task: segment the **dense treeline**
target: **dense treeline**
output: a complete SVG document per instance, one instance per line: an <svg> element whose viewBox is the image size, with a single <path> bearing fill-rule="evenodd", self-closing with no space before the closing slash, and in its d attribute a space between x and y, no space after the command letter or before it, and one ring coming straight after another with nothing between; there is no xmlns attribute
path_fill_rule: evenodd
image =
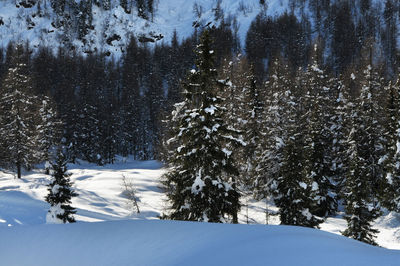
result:
<svg viewBox="0 0 400 266"><path fill-rule="evenodd" d="M48 116L45 112L51 112L53 121L47 122L55 125L57 129L47 130L46 135L54 134L51 144L44 147L46 157L44 161L49 161L49 151L57 143L66 146L68 159L72 162L81 159L99 164L112 163L117 154L124 156L132 155L137 159L147 159L160 158L162 136L168 126L163 124L162 120L172 110L172 106L182 98L180 89L181 81L193 64L193 49L197 41L197 32L191 38L181 41L175 32L170 45L160 45L151 48L132 37L123 58L119 61L111 60L105 55L99 54L79 55L61 48L55 55L46 47L41 48L36 55L32 53L28 45L15 45L11 43L4 52L4 58L1 62L2 92L6 93L7 89L14 90L20 89L29 97L37 98L37 103L31 102L34 110L27 112L33 119L25 118L33 125L26 129L32 140L40 124L33 122ZM213 29L213 35L221 38L218 50L221 59L231 52L232 42L232 34L226 26ZM17 87L9 77L17 66L22 66L23 84ZM23 166L28 169L35 163L43 161L43 156L33 155ZM5 149L27 149L22 153L29 154L33 146L40 146L38 142L18 148L11 146ZM44 108L39 107L44 97L48 102ZM4 158L1 165L7 165L13 160ZM3 101L13 101L4 94ZM4 138L4 142L16 144L17 140L11 142ZM4 121L2 128L8 123ZM2 116L7 116L5 110Z"/></svg>
<svg viewBox="0 0 400 266"><path fill-rule="evenodd" d="M319 1L313 0L307 1L291 0L291 11L278 17L272 17L266 16L265 12L261 12L252 23L249 29L246 40L246 51L249 59L255 66L257 77L264 79L268 76L269 68L273 62L274 58L282 57L289 61L290 66L294 71L299 67L305 67L309 61L309 57L313 43L317 40L320 48L319 62L331 72L337 75L342 74L349 66L361 64L361 49L373 40L377 48L374 52L374 61L382 60L385 70L385 74L393 79L398 71L399 54L397 48L397 32L400 19L400 9L399 2L391 0L379 1L374 3L370 0L346 1Z"/></svg>
<svg viewBox="0 0 400 266"><path fill-rule="evenodd" d="M74 162L77 158L100 164L112 163L116 154L121 154L125 156L132 154L138 159L148 159L154 157L154 149L159 143L161 114L168 109L167 104L167 98L178 99L177 89L171 86L168 94L165 82L179 84L179 79L184 73L183 67L189 68L188 63L171 61L170 50L180 54L189 53L189 59L192 48L191 41L185 43L176 47L158 47L153 51L144 46L139 46L133 37L122 64L110 60L106 60L104 56L94 55L83 57L61 50L55 55L45 48L41 49L38 54L30 56L28 47L19 46L17 50L12 44L8 47L5 60L2 65L3 73L2 92L8 86L17 89L7 77L13 72L13 68L23 63L25 67L24 72L27 86L22 88L26 93L40 97L46 96L53 99L54 111L57 115L59 131L58 141L67 147L69 159ZM170 64L174 64L179 67L173 69L165 68ZM15 51L24 54L15 59ZM39 112L29 112L33 115L39 115ZM4 95L3 101L8 101Z"/></svg>
<svg viewBox="0 0 400 266"><path fill-rule="evenodd" d="M310 62L306 68L293 71L285 59L277 59L273 62L268 80L259 84L253 70L244 58L238 58L220 67L220 77L216 79L213 66L215 58L210 50L207 30L198 49L196 67L189 75L184 87L185 101L175 105L172 122L174 135L167 141L171 170L163 177L172 210L164 217L175 219L221 222L228 221L237 222L237 196L251 192L257 199L272 200L279 209L278 213L282 224L316 227L327 217L336 214L340 203L344 205L348 227L342 234L375 245L375 235L378 231L372 228L372 223L384 210L399 211L400 196L398 188L399 177L398 150L400 122L398 114L399 110L400 77L395 83L384 80L380 67L371 65L374 45L362 48L359 69L350 69L339 77L329 73L318 64L319 47L314 45Z"/></svg>

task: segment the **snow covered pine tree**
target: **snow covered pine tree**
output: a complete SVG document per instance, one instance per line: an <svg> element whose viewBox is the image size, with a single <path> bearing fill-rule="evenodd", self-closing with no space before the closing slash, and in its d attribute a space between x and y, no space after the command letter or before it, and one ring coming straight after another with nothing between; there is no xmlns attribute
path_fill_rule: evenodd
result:
<svg viewBox="0 0 400 266"><path fill-rule="evenodd" d="M352 127L349 138L349 170L346 179L344 198L346 209L346 218L348 226L342 235L373 245L377 245L374 238L379 231L371 227L372 222L381 215L379 199L385 185L384 183L385 179L382 169L383 165L380 161L384 154L383 148L385 145L382 138L377 137L383 132L381 125L378 121L378 116L377 96L380 86L378 80L379 76L372 71L372 67L369 64L364 71L366 77L366 81L362 88L356 104L351 113L352 123Z"/></svg>
<svg viewBox="0 0 400 266"><path fill-rule="evenodd" d="M73 215L77 212L71 205L71 198L79 195L71 189L72 184L69 178L71 174L67 173L67 160L62 152L63 151L59 151L56 161L52 166L52 175L54 178L53 182L50 183L48 189L49 193L45 199L51 206L46 218L47 223L71 223L75 222Z"/></svg>
<svg viewBox="0 0 400 266"><path fill-rule="evenodd" d="M293 97L289 104L284 106L288 106L285 129L287 133L287 137L282 152L282 160L278 177L276 179L276 187L274 192L275 196L274 201L279 210L281 224L311 227L317 227L324 220L312 213L312 210L316 208L318 201L317 195L318 185L308 173L307 161L305 145L306 139L307 122L301 104L304 104L304 97L299 97L297 100Z"/></svg>
<svg viewBox="0 0 400 266"><path fill-rule="evenodd" d="M400 141L400 74L395 84L390 83L388 87L389 91L387 110L386 112L388 117L385 132L385 137L387 140L386 145L387 159L385 163L386 173L386 177L388 184L384 194L384 206L390 210L400 212Z"/></svg>
<svg viewBox="0 0 400 266"><path fill-rule="evenodd" d="M38 116L37 99L32 93L32 84L30 76L28 74L29 70L26 63L24 51L22 46L18 45L11 59L11 66L8 70L2 83L0 93L0 146L4 148L5 160L17 168L17 177L21 179L21 171L23 167L30 169L31 165L37 162L38 155L36 147L38 147L37 138L37 132L36 128Z"/></svg>
<svg viewBox="0 0 400 266"><path fill-rule="evenodd" d="M214 66L214 53L211 49L211 42L209 30L205 29L201 37L201 42L197 49L196 69L192 70L184 87L185 101L177 105L173 118L175 136L167 142L174 148L169 157L170 171L164 175L164 183L167 188L167 195L171 204L171 211L165 218L181 220L212 222L224 222L229 221L227 216L232 217L232 222L237 224L237 213L240 208L239 195L236 189L235 177L238 171L233 162L233 148L237 145L245 145L243 141L237 137L239 132L228 125L223 119L225 110L222 101L217 92L225 86L227 82L217 81L217 72Z"/></svg>

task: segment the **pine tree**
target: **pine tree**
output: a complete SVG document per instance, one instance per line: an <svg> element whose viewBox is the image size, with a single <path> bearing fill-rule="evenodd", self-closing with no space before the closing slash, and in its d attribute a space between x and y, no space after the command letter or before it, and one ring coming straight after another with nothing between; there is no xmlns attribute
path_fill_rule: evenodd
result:
<svg viewBox="0 0 400 266"><path fill-rule="evenodd" d="M102 133L101 136L102 138L100 142L104 144L100 146L101 150L102 157L106 163L114 163L115 157L118 151L118 129L119 117L118 94L119 74L118 69L115 68L115 62L111 61L108 64L108 68L106 81L106 85L104 89L100 94L101 104L101 111L102 109L100 123Z"/></svg>
<svg viewBox="0 0 400 266"><path fill-rule="evenodd" d="M45 161L46 174L49 174L49 170L51 157L51 148L55 147L60 139L61 134L60 130L61 124L57 117L55 110L51 101L49 97L44 96L39 111L40 118L39 123L37 126L37 139L36 141L39 145L40 161Z"/></svg>
<svg viewBox="0 0 400 266"><path fill-rule="evenodd" d="M383 126L384 110L380 102L384 101L383 94L384 91L381 77L369 64L364 71L364 75L365 79L362 83L361 93L357 102L358 114L363 121L358 123L363 130L358 136L358 143L357 141L359 155L368 162L368 174L364 177L369 183L371 189L371 193L374 197L375 204L379 204L382 203L387 183L384 166L387 158L385 149L386 145L386 139L382 137L385 131Z"/></svg>
<svg viewBox="0 0 400 266"><path fill-rule="evenodd" d="M38 157L37 150L38 144L36 143L37 137L36 124L38 120L38 109L37 98L32 95L32 84L24 58L24 54L22 46L18 46L12 60L12 65L8 70L2 85L2 94L0 97L0 117L1 121L0 132L0 138L5 148L5 153L7 157L7 161L11 162L17 169L17 175L20 179L22 167L29 169L33 163L38 162Z"/></svg>
<svg viewBox="0 0 400 266"><path fill-rule="evenodd" d="M385 134L386 144L387 159L385 163L385 167L386 177L388 184L384 192L383 205L390 210L400 212L400 140L400 76L395 84L390 83L388 87L389 91L389 99L386 113L388 117L387 121Z"/></svg>
<svg viewBox="0 0 400 266"><path fill-rule="evenodd" d="M222 222L227 221L227 215L232 217L232 222L237 223L237 213L240 208L239 199L239 194L236 189L235 177L238 171L233 162L234 146L243 142L236 137L237 131L228 126L223 119L225 110L222 100L218 95L218 91L222 89L224 84L217 80L217 73L214 66L214 54L211 47L210 31L206 29L203 33L197 51L196 69L191 70L187 82L184 86L185 90L185 101L176 105L173 121L176 125L174 131L176 135L168 142L175 148L170 156L169 161L171 167L169 172L164 175L168 198L172 206L171 212L167 217L172 219L213 222Z"/></svg>
<svg viewBox="0 0 400 266"><path fill-rule="evenodd" d="M100 122L98 118L98 113L99 111L97 106L91 103L92 98L87 94L82 93L81 104L81 109L79 110L77 124L78 122L78 134L77 143L81 154L80 158L90 162L96 163L100 165L104 163L103 162L100 152L100 133L101 135L100 126Z"/></svg>
<svg viewBox="0 0 400 266"><path fill-rule="evenodd" d="M52 176L54 179L49 185L48 192L49 192L45 199L51 206L46 218L48 223L71 223L75 222L73 215L77 212L71 205L71 198L79 195L73 191L72 187L72 183L69 178L71 174L67 173L67 160L65 156L62 151L59 151L56 160L52 165Z"/></svg>
<svg viewBox="0 0 400 266"><path fill-rule="evenodd" d="M245 179L248 186L252 187L255 183L264 173L263 169L261 169L260 163L262 160L262 154L264 150L264 134L265 136L263 118L264 111L263 107L261 91L252 70L251 68L250 74L247 78L249 84L244 88L245 92L245 101L247 105L245 109L244 125L244 139L247 144L244 148L243 156L245 157Z"/></svg>
<svg viewBox="0 0 400 266"><path fill-rule="evenodd" d="M312 64L308 68L308 69L302 77L302 82L305 87L305 121L307 121L305 136L305 165L307 174L318 186L318 190L316 191L318 203L316 209L311 211L322 218L335 213L337 206L336 197L334 193L334 186L330 177L331 175L329 147L333 140L332 132L330 124L333 113L331 109L332 103L330 95L329 78L325 73L318 65L316 56L318 53L316 45Z"/></svg>
<svg viewBox="0 0 400 266"><path fill-rule="evenodd" d="M133 154L136 158L139 152L138 150L140 114L141 106L141 101L139 83L139 72L137 59L139 56L136 39L133 36L130 40L124 60L122 68L122 72L120 104L120 115L121 117L119 127L119 138L121 142L120 151L124 157L129 154Z"/></svg>
<svg viewBox="0 0 400 266"><path fill-rule="evenodd" d="M382 178L383 174L383 163L385 160L383 150L385 145L381 136L383 132L378 121L377 111L379 110L376 104L377 90L381 88L372 71L371 65L367 67L364 71L366 79L362 87L361 92L351 113L352 125L348 142L350 146L348 157L350 163L345 183L345 192L343 197L346 208L346 219L349 227L343 232L343 235L371 244L375 245L374 236L378 231L372 228L371 224L380 214L380 205L383 191L386 186Z"/></svg>
<svg viewBox="0 0 400 266"><path fill-rule="evenodd" d="M350 98L349 92L349 88L344 85L343 82L333 77L330 81L330 87L337 92L332 97L335 101L333 107L333 114L327 126L330 129L332 138L331 143L328 148L328 164L330 164L330 180L334 183L337 201L343 194L345 183L346 174L348 171L349 160L348 159L348 151L349 147L348 140L349 133L351 129L351 119L349 116L353 107L353 103Z"/></svg>
<svg viewBox="0 0 400 266"><path fill-rule="evenodd" d="M311 227L317 227L323 220L310 212L317 206L317 194L318 186L307 173L306 162L304 151L305 142L302 130L304 125L301 120L301 114L298 108L297 103L293 103L290 112L290 116L288 120L287 130L288 138L283 149L283 156L278 178L276 180L276 189L275 194L277 194L274 199L276 205L279 209L281 224L288 225L293 225Z"/></svg>
<svg viewBox="0 0 400 266"><path fill-rule="evenodd" d="M265 147L260 164L260 170L254 184L255 190L255 194L257 198L265 198L269 195L275 196L280 193L276 191L277 181L283 159L283 150L288 138L288 134L287 130L292 109L295 102L293 94L293 81L289 74L289 69L287 64L281 60L274 60L269 81L265 82L268 94L265 105L265 121L264 130L266 135L264 136Z"/></svg>
<svg viewBox="0 0 400 266"><path fill-rule="evenodd" d="M347 222L347 229L341 233L345 236L373 245L377 245L374 239L375 235L380 231L372 228L371 224L380 214L379 209L372 204L372 199L368 180L366 177L370 175L368 167L368 161L363 158L358 152L357 135L362 128L358 127L359 125L355 124L350 135L350 141L349 160L351 163L349 167L349 172L346 178L346 189L347 191L344 196L344 200L346 205L346 214L345 218ZM357 113L353 113L353 118L357 121L358 120Z"/></svg>

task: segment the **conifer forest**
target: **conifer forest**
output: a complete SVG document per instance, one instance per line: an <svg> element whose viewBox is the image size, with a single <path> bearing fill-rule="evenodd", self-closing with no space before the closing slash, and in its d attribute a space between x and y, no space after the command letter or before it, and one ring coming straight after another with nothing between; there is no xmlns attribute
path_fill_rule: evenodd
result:
<svg viewBox="0 0 400 266"><path fill-rule="evenodd" d="M0 14L0 36L4 39L0 48L0 170L14 172L19 180L25 173L44 166L44 173L53 177L46 200L51 206L49 214L65 223L75 222L71 198L80 196L72 190L66 165L84 161L101 166L115 163L118 156L131 157L139 161L156 160L162 162L166 170L160 181L169 208L160 215L160 219L225 223L237 223L243 197L274 203L281 224L317 228L328 218L342 213L346 222L346 229L340 234L376 246L376 236L380 231L372 225L385 211L400 213L400 2L395 0L374 1L370 0L345 1L337 0L287 0L286 11L272 15L268 12L277 1L256 0L251 9L246 1L240 1L238 12L244 16L256 12L245 32L239 16L224 12L222 0L209 0L215 4L209 15L196 0L189 11L194 17L189 33L176 30L165 36L155 31L137 33L129 30L123 33L114 31L118 18L134 16L151 24L166 11L158 8L164 0L107 0L19 0L15 2L22 18L34 31L39 17L49 20L55 33L42 31L41 42L5 35L3 28L12 20ZM104 32L98 32L100 14L113 11L114 15L104 19Z"/></svg>

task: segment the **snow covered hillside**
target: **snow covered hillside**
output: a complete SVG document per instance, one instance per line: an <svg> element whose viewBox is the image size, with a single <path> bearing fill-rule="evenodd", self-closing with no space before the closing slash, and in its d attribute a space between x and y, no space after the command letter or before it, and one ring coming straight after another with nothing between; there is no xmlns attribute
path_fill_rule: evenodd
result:
<svg viewBox="0 0 400 266"><path fill-rule="evenodd" d="M107 165L103 167L85 163L69 165L69 169L72 174L71 179L79 196L73 199L73 206L77 208L76 218L78 222L95 222L134 219L156 220L165 210L165 196L159 186L159 178L164 171L161 164L155 161L147 161L141 162L119 158L119 162L113 165ZM11 230L30 230L30 228L43 228L30 226L46 223L45 219L49 206L44 200L47 193L47 185L50 181L50 177L38 170L24 174L22 179L18 180L10 173L0 172L0 228L27 228ZM394 249L400 249L400 215L393 213L387 213L376 221L375 227L381 231L376 241L383 247ZM263 202L259 202L246 198L242 198L242 208L239 218L240 223L265 224L266 220L265 207L272 213L276 211L275 207ZM134 185L139 202L140 214L136 213L125 196L122 178L124 177ZM329 218L321 225L322 230L338 234L346 228L346 221L340 217ZM270 215L268 219L268 224L279 224L279 217Z"/></svg>
<svg viewBox="0 0 400 266"><path fill-rule="evenodd" d="M82 223L62 225L42 225L26 227L0 228L0 248L1 264L10 266L15 265L139 265L280 265L367 265L398 265L400 258L400 251L389 250L371 246L343 237L317 230L305 228L284 226L254 226L223 224L214 224L168 221L114 221L99 223Z"/></svg>
<svg viewBox="0 0 400 266"><path fill-rule="evenodd" d="M92 164L70 165L71 179L74 183L75 190L80 195L73 199L72 205L78 210L76 217L77 221L85 221L92 222L136 218L157 219L163 209L164 198L159 185L158 178L163 171L160 164L154 161L140 162L132 161L128 163L119 163L102 167ZM48 194L46 185L50 182L51 177L40 172L34 172L26 173L20 181L10 174L0 172L0 226L28 225L41 224L45 223L46 213L49 207L43 198ZM124 195L123 176L132 182L137 191L139 198L140 214L136 214L133 209L129 207L129 202Z"/></svg>
<svg viewBox="0 0 400 266"><path fill-rule="evenodd" d="M93 4L91 12L92 16L90 26L84 38L79 38L79 30L74 30L79 22L72 21L67 23L65 19L56 15L51 7L51 1L39 1L41 6L24 7L11 0L0 1L0 45L4 47L11 41L28 41L33 48L37 48L45 46L53 48L55 52L60 43L82 53L95 51L113 54L118 58L124 50L132 34L138 37L143 37L158 41L161 36L163 41L170 42L175 29L178 33L179 38L188 37L193 33L193 22L197 21L205 24L214 21L215 15L215 9L217 1L203 0L163 0L155 1L155 9L153 19L142 19L134 9L131 14L125 13L118 1L111 1L111 6L109 10L105 10ZM223 0L220 5L226 17L236 17L239 22L239 35L243 43L251 22L261 9L258 0L239 1L233 0ZM288 8L288 0L270 1L267 12L270 16L283 13ZM75 17L70 7L66 8L67 17ZM193 8L196 3L199 12L195 14ZM80 1L75 0L77 7ZM25 1L16 1L20 3Z"/></svg>

